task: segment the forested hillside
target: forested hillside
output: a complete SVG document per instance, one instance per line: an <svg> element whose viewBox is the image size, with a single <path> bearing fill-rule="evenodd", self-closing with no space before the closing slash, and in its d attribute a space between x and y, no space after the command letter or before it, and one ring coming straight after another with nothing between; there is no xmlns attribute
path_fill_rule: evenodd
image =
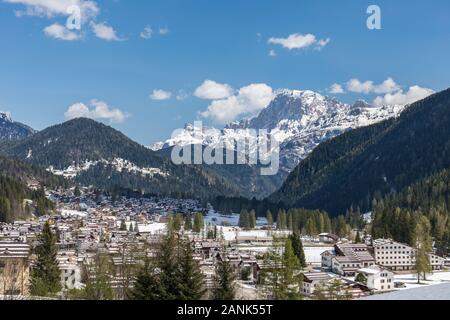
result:
<svg viewBox="0 0 450 320"><path fill-rule="evenodd" d="M362 211L370 210L373 198L380 198L388 194L398 192L410 185L450 167L450 90L446 90L411 105L400 117L367 127L351 131L321 145L293 171L281 189L269 198L273 202L281 201L290 206L328 210L332 215L343 214L351 205L360 207Z"/></svg>
<svg viewBox="0 0 450 320"><path fill-rule="evenodd" d="M68 187L68 182L60 177L56 177L46 171L22 162L0 157L0 222L13 222L15 219L28 218L32 212L38 215L45 214L54 209L54 204L46 198L43 187Z"/></svg>

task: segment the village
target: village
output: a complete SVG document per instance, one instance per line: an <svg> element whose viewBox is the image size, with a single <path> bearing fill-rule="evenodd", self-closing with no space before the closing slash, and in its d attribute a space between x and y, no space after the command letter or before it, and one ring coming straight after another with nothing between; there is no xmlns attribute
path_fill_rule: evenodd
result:
<svg viewBox="0 0 450 320"><path fill-rule="evenodd" d="M57 261L59 265L62 291L57 298L68 299L68 292L84 288L87 274L92 267L99 252L109 256L113 267L110 273L111 281L117 299L125 299L125 291L133 286L134 278L128 269L143 262L142 254L152 257L157 245L165 235L174 215L188 217L201 216L201 227L197 230L183 230L184 236L188 238L195 258L205 278L205 288L213 287L218 261L228 260L235 271L236 300L262 300L271 298L260 279L263 272L271 267L265 258L266 253L272 250L276 241L289 236L292 232L288 230L280 230L269 224L265 218L257 218L255 227L251 229L238 227L239 214L229 215L217 213L208 205L204 206L196 200L149 197L135 198L120 197L116 199L98 194L87 188L60 191L47 190L47 197L57 204L57 214L37 217L24 221L16 221L12 224L0 224L0 299L31 299L29 286L30 274L36 259L33 250L45 223L50 224L58 239ZM317 298L319 289L337 283L348 299L355 299L418 287L417 275L414 270L415 260L413 247L387 239L373 239L366 233L359 243L328 233L321 233L314 236L302 236L303 248L306 266L302 271L302 279L299 290L304 299ZM429 254L432 271L421 285L433 285L450 282L450 258Z"/></svg>

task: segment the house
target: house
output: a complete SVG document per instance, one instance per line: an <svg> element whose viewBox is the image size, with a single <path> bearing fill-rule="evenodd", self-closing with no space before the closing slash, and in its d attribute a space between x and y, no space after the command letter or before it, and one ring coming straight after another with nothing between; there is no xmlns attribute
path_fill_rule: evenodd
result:
<svg viewBox="0 0 450 320"><path fill-rule="evenodd" d="M371 290L378 292L382 292L391 291L394 289L394 273L386 269L382 268L378 266L371 266L371 267L359 269L357 273L356 281L361 282L365 285ZM365 281L357 281L361 279Z"/></svg>
<svg viewBox="0 0 450 320"><path fill-rule="evenodd" d="M78 263L78 258L75 251L59 251L57 257L58 264L61 272L61 282L62 288L69 289L69 290L74 289L80 289L82 286L82 271L81 264Z"/></svg>
<svg viewBox="0 0 450 320"><path fill-rule="evenodd" d="M334 278L329 275L329 274L322 272L311 272L307 273L303 273L303 282L302 293L306 296L310 296L315 293L314 292L317 287L329 282Z"/></svg>
<svg viewBox="0 0 450 320"><path fill-rule="evenodd" d="M28 295L29 291L29 263L28 259L30 250L30 246L28 244L17 242L0 242L0 295Z"/></svg>
<svg viewBox="0 0 450 320"><path fill-rule="evenodd" d="M373 245L375 258L377 264L395 271L413 270L415 267L415 258L416 250L408 245L385 239L379 239L374 241ZM445 259L430 253L429 257L432 270L442 270L445 266Z"/></svg>
<svg viewBox="0 0 450 320"><path fill-rule="evenodd" d="M331 270L335 273L344 276L355 276L357 271L362 268L368 267L374 265L375 261L374 257L370 254L368 246L365 244L336 244L335 246L336 256L331 258Z"/></svg>
<svg viewBox="0 0 450 320"><path fill-rule="evenodd" d="M340 275L343 276L349 277L350 276L355 276L357 271L363 266L360 260L355 256L334 256L332 259L332 272Z"/></svg>
<svg viewBox="0 0 450 320"><path fill-rule="evenodd" d="M321 254L321 266L322 270L327 271L331 271L332 269L332 259L335 255L333 251L329 250L327 250Z"/></svg>

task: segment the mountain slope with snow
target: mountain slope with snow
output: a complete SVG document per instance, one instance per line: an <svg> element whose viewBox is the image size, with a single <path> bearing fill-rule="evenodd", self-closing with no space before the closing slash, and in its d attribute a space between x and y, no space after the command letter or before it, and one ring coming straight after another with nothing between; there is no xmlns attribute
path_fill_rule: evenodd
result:
<svg viewBox="0 0 450 320"><path fill-rule="evenodd" d="M285 90L278 90L272 102L255 117L230 124L222 130L211 128L201 128L188 124L179 134L164 142L157 143L151 147L154 151L178 145L182 146L196 144L201 144L205 146L223 146L227 148L233 148L235 139L241 138L250 129L266 129L277 139L281 146L280 159L281 170L279 174L284 178L321 143L337 136L349 130L373 124L392 117L396 117L404 110L404 106L389 106L375 107L363 101L358 101L351 105L342 103L333 98L324 96L313 91ZM251 154L257 150L250 150Z"/></svg>
<svg viewBox="0 0 450 320"><path fill-rule="evenodd" d="M29 136L36 132L36 131L25 125L12 120L9 113L3 112L0 111L0 141L7 141L18 140Z"/></svg>

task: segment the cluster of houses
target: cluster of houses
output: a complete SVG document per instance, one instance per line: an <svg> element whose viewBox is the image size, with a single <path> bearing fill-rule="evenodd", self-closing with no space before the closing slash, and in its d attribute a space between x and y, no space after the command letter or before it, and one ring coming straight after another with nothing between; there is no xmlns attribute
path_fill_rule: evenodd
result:
<svg viewBox="0 0 450 320"><path fill-rule="evenodd" d="M370 241L370 244L362 244L340 243L335 244L334 249L325 251L321 254L322 260L321 267L323 271L335 274L345 278L355 278L355 280L361 280L370 291L378 293L395 290L394 276L394 272L405 272L414 270L415 266L415 249L407 245L390 240L384 239ZM442 270L446 267L446 259L432 254L429 255L431 268L435 271Z"/></svg>
<svg viewBox="0 0 450 320"><path fill-rule="evenodd" d="M81 196L68 192L53 192L49 195L58 205L57 215L40 217L32 221L17 221L13 224L0 224L0 296L10 295L21 296L29 295L30 274L36 258L31 249L36 246L43 224L49 222L58 237L58 249L57 259L61 273L61 285L66 290L83 288L91 275L90 271L99 252L111 257L113 268L111 282L118 296L134 282L128 269L142 262L144 255L151 256L155 254L157 245L166 231L168 213L191 214L197 212L207 212L210 208L204 208L195 200L185 200L147 198L131 199L120 198L114 201L110 198L101 197L88 190L84 190ZM384 239L367 241L361 244L343 243L333 234L319 234L317 245L309 243L304 247L309 270L304 271L301 291L306 297L314 295L317 288L330 285L338 280L344 291L354 299L374 293L381 293L395 290L394 272L405 272L413 270L415 262L414 254L415 250L407 245ZM220 235L208 240L207 231L200 234L186 233L192 244L194 256L205 276L206 287L213 287L217 263L223 260L229 261L236 271L240 283L256 289L261 273L267 266L263 255L272 245L274 237L287 236L290 231L268 230L261 229L248 231L235 226L222 226L217 228ZM434 271L444 269L447 260L430 253L430 263Z"/></svg>

